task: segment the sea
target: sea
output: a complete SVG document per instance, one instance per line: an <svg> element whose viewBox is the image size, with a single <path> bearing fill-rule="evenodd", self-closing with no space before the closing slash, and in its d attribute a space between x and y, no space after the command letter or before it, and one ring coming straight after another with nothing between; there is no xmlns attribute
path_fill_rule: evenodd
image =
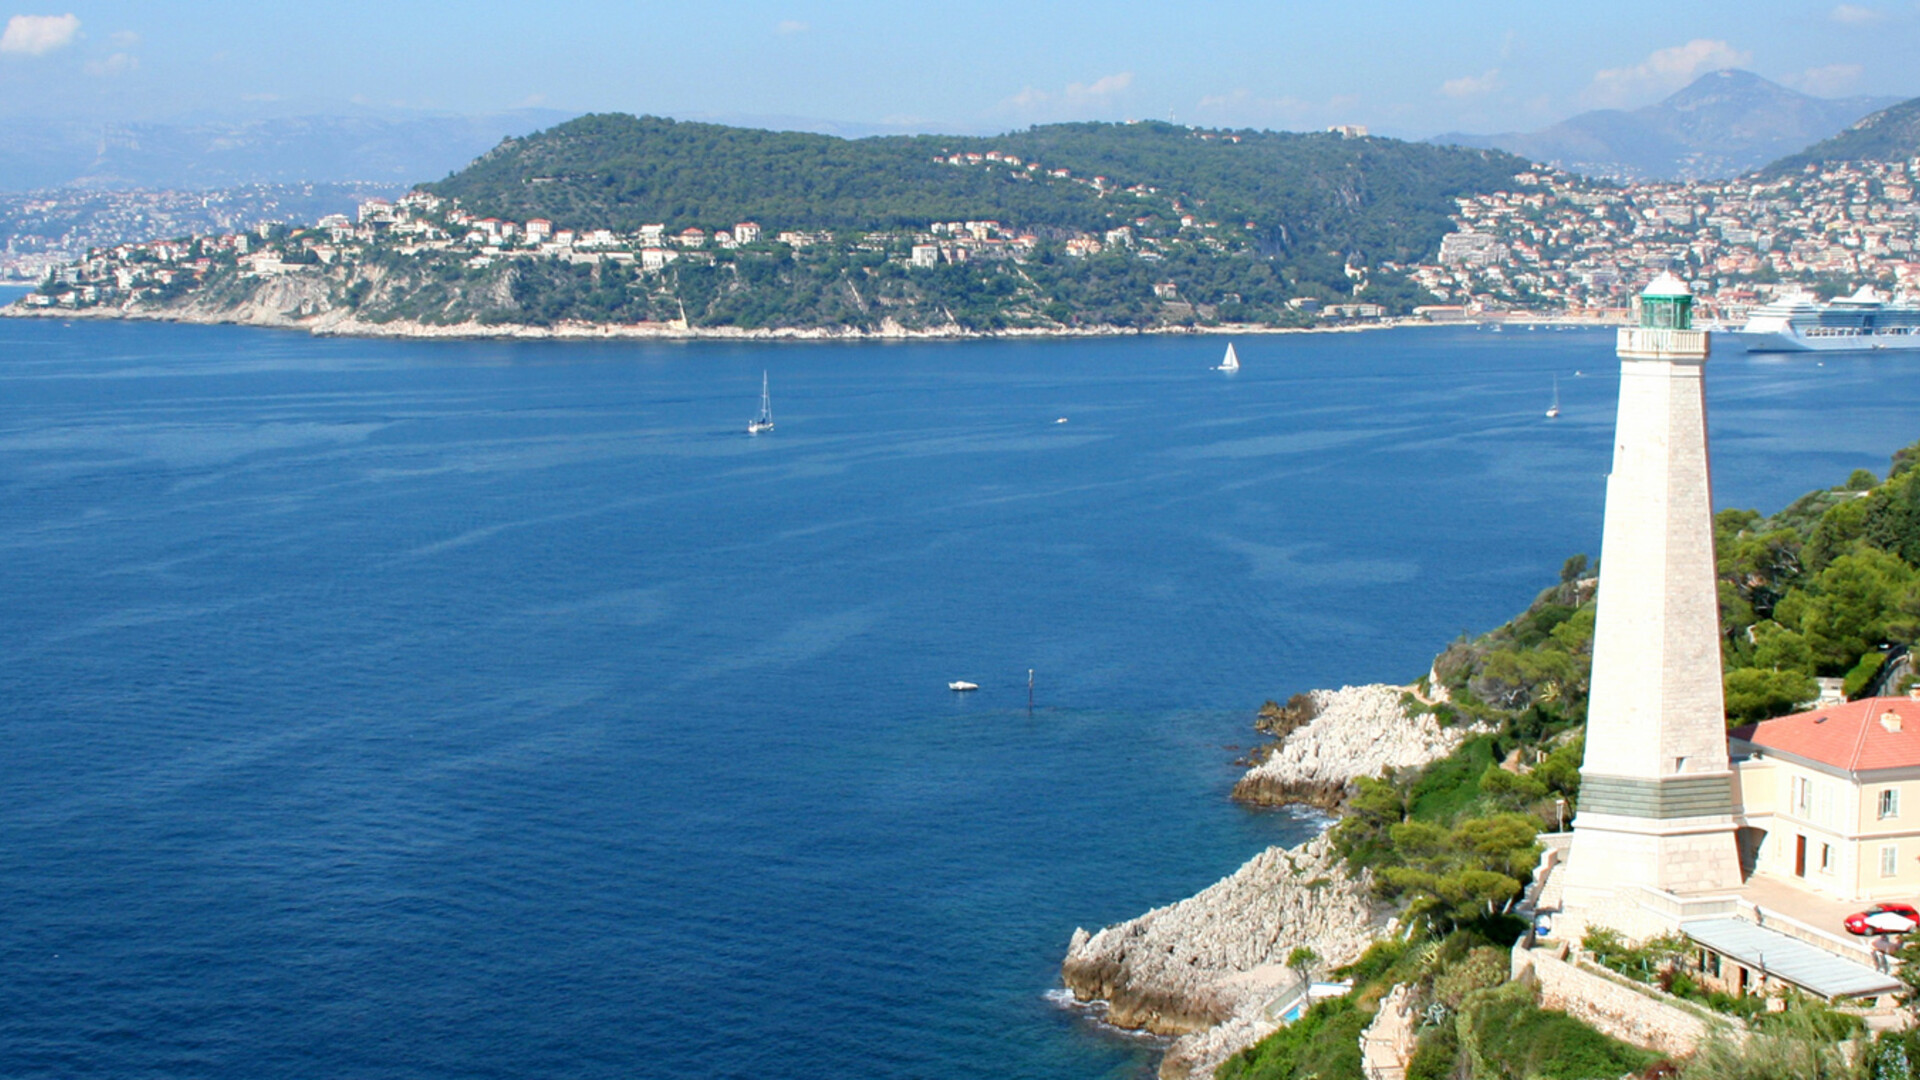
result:
<svg viewBox="0 0 1920 1080"><path fill-rule="evenodd" d="M351 340L236 327L6 319L0 337L0 1076L117 1078L1150 1077L1163 1045L1060 1002L1058 965L1070 936L1193 894L1264 848L1311 837L1324 819L1229 802L1259 704L1313 688L1417 678L1446 644L1518 613L1574 553L1597 553L1618 375L1609 332L1443 328L1239 338L1240 372L1213 371L1225 342L1205 336L931 343L541 343ZM1772 510L1920 438L1920 369L1911 358L1760 358L1727 349L1708 368L1716 504ZM749 437L765 372L777 428ZM1557 379L1563 415L1544 418Z"/></svg>

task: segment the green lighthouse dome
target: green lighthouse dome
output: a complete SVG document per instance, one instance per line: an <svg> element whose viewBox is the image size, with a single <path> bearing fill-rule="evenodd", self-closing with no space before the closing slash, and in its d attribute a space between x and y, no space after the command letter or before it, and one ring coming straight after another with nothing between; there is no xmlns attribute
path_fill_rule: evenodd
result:
<svg viewBox="0 0 1920 1080"><path fill-rule="evenodd" d="M1682 280L1670 272L1662 271L1636 299L1639 327L1653 329L1691 329L1691 306L1693 298L1689 286Z"/></svg>

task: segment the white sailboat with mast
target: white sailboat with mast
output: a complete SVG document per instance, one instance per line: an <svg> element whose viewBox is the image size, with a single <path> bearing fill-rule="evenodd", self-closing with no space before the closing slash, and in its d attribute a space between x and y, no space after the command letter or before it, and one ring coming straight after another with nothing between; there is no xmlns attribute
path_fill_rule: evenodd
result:
<svg viewBox="0 0 1920 1080"><path fill-rule="evenodd" d="M1546 418L1553 419L1559 417L1561 410L1560 399L1556 374L1553 383L1553 397L1552 402L1545 414Z"/></svg>
<svg viewBox="0 0 1920 1080"><path fill-rule="evenodd" d="M1240 363L1234 345L1229 341L1223 360L1215 370L1230 372L1237 372L1240 368Z"/></svg>
<svg viewBox="0 0 1920 1080"><path fill-rule="evenodd" d="M749 434L756 435L765 432L770 432L775 428L771 410L767 373L763 369L763 384L761 406L758 416L750 422L747 430Z"/></svg>

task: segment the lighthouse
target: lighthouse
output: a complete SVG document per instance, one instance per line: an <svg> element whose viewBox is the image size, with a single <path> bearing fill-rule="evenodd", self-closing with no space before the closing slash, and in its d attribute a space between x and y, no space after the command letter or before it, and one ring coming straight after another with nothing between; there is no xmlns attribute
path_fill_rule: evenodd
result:
<svg viewBox="0 0 1920 1080"><path fill-rule="evenodd" d="M1637 325L1619 330L1617 348L1621 371L1612 471L1607 482L1588 719L1578 811L1565 867L1564 905L1606 922L1600 911L1635 898L1618 894L1623 887L1641 886L1684 896L1738 889L1742 881L1736 839L1734 791L1724 717L1719 620L1703 378L1709 351L1708 333L1691 328L1692 293L1681 279L1662 273L1636 300Z"/></svg>

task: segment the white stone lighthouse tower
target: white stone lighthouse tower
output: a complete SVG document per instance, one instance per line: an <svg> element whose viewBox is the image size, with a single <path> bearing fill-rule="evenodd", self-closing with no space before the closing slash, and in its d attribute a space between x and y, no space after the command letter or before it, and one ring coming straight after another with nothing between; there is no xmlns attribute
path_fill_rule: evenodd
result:
<svg viewBox="0 0 1920 1080"><path fill-rule="evenodd" d="M1613 465L1607 487L1589 712L1579 805L1565 871L1564 907L1608 908L1622 886L1645 886L1682 895L1727 890L1741 885L1724 714L1720 638L1703 382L1709 351L1708 333L1691 328L1691 294L1685 282L1663 273L1638 298L1638 325L1618 331L1621 374Z"/></svg>

